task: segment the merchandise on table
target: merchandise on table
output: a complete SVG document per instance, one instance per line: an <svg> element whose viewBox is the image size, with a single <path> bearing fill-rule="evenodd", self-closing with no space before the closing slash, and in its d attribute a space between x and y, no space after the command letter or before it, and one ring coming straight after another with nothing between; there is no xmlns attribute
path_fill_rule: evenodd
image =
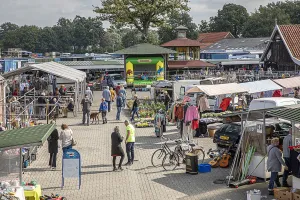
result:
<svg viewBox="0 0 300 200"><path fill-rule="evenodd" d="M153 127L154 126L153 123L147 122L148 121L144 122L138 122L134 125L138 128Z"/></svg>

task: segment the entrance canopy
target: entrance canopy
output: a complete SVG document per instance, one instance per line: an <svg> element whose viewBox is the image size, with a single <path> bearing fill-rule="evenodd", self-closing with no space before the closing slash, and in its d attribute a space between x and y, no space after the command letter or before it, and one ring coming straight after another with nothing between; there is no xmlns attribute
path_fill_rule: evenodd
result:
<svg viewBox="0 0 300 200"><path fill-rule="evenodd" d="M76 82L81 82L85 81L86 75L87 74L83 72L67 66L54 62L45 62L47 63L35 64L29 64L29 66L23 67L13 71L3 74L4 79L5 78L8 78L12 76L18 75L22 73L27 72L31 70L39 70L56 76L70 80Z"/></svg>
<svg viewBox="0 0 300 200"><path fill-rule="evenodd" d="M276 83L284 88L289 88L300 87L300 77L294 77L290 78L278 79L272 80Z"/></svg>
<svg viewBox="0 0 300 200"><path fill-rule="evenodd" d="M282 89L283 88L271 80L269 78L268 80L264 80L251 82L242 83L238 84L245 88L249 90L248 93L253 94L253 93L257 93L261 92L270 91Z"/></svg>
<svg viewBox="0 0 300 200"><path fill-rule="evenodd" d="M52 132L56 127L56 125L54 124L48 124L46 125L40 125L31 127L16 129L1 132L0 137L0 150L4 150L20 148L24 147L37 146L41 145L45 142Z"/></svg>
<svg viewBox="0 0 300 200"><path fill-rule="evenodd" d="M209 96L215 96L228 94L241 93L245 93L249 91L249 90L243 87L236 83L227 83L229 84L224 84L206 85L198 85L188 90L187 93L191 93L202 92Z"/></svg>

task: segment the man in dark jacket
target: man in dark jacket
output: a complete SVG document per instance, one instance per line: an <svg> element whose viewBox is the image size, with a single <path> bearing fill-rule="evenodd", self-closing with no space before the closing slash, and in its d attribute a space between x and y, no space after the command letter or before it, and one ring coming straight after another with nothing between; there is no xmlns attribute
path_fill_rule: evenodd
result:
<svg viewBox="0 0 300 200"><path fill-rule="evenodd" d="M119 126L117 126L114 128L114 132L111 135L111 139L112 143L111 148L111 156L113 156L113 171L115 171L117 170L116 165L116 158L117 156L121 156L121 157L118 169L120 170L124 170L122 168L122 163L124 159L125 155L121 144L123 140L123 137L120 135Z"/></svg>
<svg viewBox="0 0 300 200"><path fill-rule="evenodd" d="M49 166L53 171L56 167L56 162L58 150L58 141L59 137L58 130L56 129L54 130L53 130L51 134L47 140L48 140L48 151L50 155L49 164Z"/></svg>
<svg viewBox="0 0 300 200"><path fill-rule="evenodd" d="M116 101L117 111L116 120L120 120L120 116L123 105L123 102L122 93L120 93L117 98Z"/></svg>
<svg viewBox="0 0 300 200"><path fill-rule="evenodd" d="M47 101L46 103L45 93L43 92L42 92L40 97L38 99L39 108L40 116L41 119L45 119L46 115L46 105Z"/></svg>
<svg viewBox="0 0 300 200"><path fill-rule="evenodd" d="M134 115L136 114L139 119L139 109L140 101L137 96L138 95L134 95L134 100L133 104L132 111L131 110L132 114L131 121L134 121Z"/></svg>
<svg viewBox="0 0 300 200"><path fill-rule="evenodd" d="M87 96L86 94L84 100L83 98L81 102L83 114L82 124L83 123L84 125L86 120L87 122L87 126L89 126L90 120L90 108L92 104L91 100L89 99L88 94Z"/></svg>

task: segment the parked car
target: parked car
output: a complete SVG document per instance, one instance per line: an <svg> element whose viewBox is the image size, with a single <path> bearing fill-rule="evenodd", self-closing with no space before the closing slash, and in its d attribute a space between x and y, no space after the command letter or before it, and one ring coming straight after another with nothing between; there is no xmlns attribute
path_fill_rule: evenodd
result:
<svg viewBox="0 0 300 200"><path fill-rule="evenodd" d="M125 89L127 87L127 83L125 79L119 74L108 74L105 78L107 82L107 85L111 87L116 88L117 85L119 84L124 86Z"/></svg>
<svg viewBox="0 0 300 200"><path fill-rule="evenodd" d="M218 147L222 147L222 148L231 146L234 148L233 149L237 147L239 143L241 135L241 123L239 122L235 122L233 123L225 124L220 127L215 133L214 137L213 142L217 144ZM270 128L273 132L273 136L281 138L280 139L280 144L282 144L282 141L285 136L289 134L289 130L292 126L289 122L285 121L269 119L267 123L266 124L266 129ZM257 122L250 121L248 124L247 128L252 128L256 129Z"/></svg>

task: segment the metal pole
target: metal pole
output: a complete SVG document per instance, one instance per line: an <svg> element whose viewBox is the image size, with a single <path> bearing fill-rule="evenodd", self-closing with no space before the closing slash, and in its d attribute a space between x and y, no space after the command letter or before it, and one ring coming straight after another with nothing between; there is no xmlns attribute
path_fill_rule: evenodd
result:
<svg viewBox="0 0 300 200"><path fill-rule="evenodd" d="M23 166L23 161L22 152L22 148L20 148L20 169L19 173L20 185L22 185L22 180Z"/></svg>

